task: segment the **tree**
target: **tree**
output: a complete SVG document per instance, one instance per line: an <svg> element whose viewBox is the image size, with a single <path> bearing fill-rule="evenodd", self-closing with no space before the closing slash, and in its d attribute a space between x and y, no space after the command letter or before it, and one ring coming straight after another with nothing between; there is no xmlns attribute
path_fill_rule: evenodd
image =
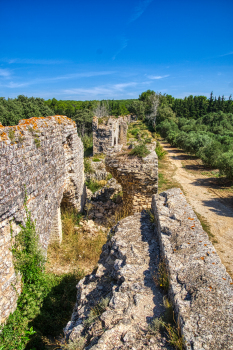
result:
<svg viewBox="0 0 233 350"><path fill-rule="evenodd" d="M98 102L98 104L96 108L95 107L93 111L95 115L98 118L105 117L109 116L109 105L108 101L104 102L106 101L100 101L102 102Z"/></svg>

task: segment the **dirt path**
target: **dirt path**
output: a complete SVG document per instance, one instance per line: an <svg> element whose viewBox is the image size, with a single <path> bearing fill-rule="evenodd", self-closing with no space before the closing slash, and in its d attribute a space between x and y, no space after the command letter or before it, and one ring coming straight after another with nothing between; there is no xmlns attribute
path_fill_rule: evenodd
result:
<svg viewBox="0 0 233 350"><path fill-rule="evenodd" d="M233 253L233 208L231 207L233 198L226 198L225 202L214 189L207 185L205 186L207 177L200 174L195 175L185 170L182 164L182 155L180 151L175 148L173 148L166 142L161 142L161 144L167 152L171 163L175 169L173 177L176 181L180 183L183 188L187 199L192 206L194 210L206 219L210 227L211 232L214 236L213 242L218 253L229 274L233 277L233 261L232 257Z"/></svg>

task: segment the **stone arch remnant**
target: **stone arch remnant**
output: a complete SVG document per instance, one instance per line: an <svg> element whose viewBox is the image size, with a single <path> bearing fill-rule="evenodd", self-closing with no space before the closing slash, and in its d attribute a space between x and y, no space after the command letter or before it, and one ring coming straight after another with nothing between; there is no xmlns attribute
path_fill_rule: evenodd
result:
<svg viewBox="0 0 233 350"><path fill-rule="evenodd" d="M21 120L17 126L6 127L0 126L0 152L1 156L0 171L0 267L0 323L4 322L9 315L16 307L17 295L16 291L20 291L20 282L17 278L14 269L12 260L10 223L11 222L13 237L20 231L19 223L24 223L25 215L24 205L25 195L25 187L27 194L27 206L31 213L32 219L36 221L36 227L42 246L46 252L49 242L61 242L62 234L60 206L63 205L75 207L79 212L83 210L85 198L85 193L83 159L83 144L78 136L75 122L64 116L53 116L44 118L33 118L25 120Z"/></svg>

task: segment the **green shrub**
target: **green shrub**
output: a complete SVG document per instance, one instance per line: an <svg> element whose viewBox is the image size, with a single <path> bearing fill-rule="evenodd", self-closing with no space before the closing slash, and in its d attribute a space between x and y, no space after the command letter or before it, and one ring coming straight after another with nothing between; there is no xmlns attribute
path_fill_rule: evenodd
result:
<svg viewBox="0 0 233 350"><path fill-rule="evenodd" d="M62 333L62 329L70 317L75 302L76 296L75 286L84 274L80 272L73 274L57 276L53 274L45 273L44 266L45 262L45 258L39 242L39 237L36 232L35 224L31 218L31 213L28 211L25 200L26 221L25 226L21 226L21 231L15 238L15 242L12 247L13 259L15 270L20 272L22 279L22 291L17 301L17 307L14 313L10 315L5 325L0 326L0 349L5 350L24 350L26 347L31 350L40 349L45 349L44 337L58 336Z"/></svg>
<svg viewBox="0 0 233 350"><path fill-rule="evenodd" d="M94 173L94 171L91 165L90 159L86 158L84 158L84 172L87 173Z"/></svg>
<svg viewBox="0 0 233 350"><path fill-rule="evenodd" d="M112 179L112 175L113 174L109 173L106 178L106 182L107 181L111 179Z"/></svg>
<svg viewBox="0 0 233 350"><path fill-rule="evenodd" d="M163 148L159 142L157 141L155 150L158 157L159 160L160 158L160 160L164 158L167 153Z"/></svg>
<svg viewBox="0 0 233 350"><path fill-rule="evenodd" d="M97 181L91 179L87 181L86 180L85 185L86 185L88 189L90 189L93 193L97 191L101 188L102 188L102 185Z"/></svg>
<svg viewBox="0 0 233 350"><path fill-rule="evenodd" d="M136 146L134 146L136 147L132 149L129 154L138 156L138 157L142 158L148 155L149 153L150 155L150 151L147 148L145 144L141 144Z"/></svg>

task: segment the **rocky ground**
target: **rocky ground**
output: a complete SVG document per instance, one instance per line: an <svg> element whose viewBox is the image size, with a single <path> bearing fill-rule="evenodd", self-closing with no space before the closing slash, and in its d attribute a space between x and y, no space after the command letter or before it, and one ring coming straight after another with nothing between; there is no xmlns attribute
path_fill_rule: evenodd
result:
<svg viewBox="0 0 233 350"><path fill-rule="evenodd" d="M153 319L161 316L165 310L163 303L163 293L155 284L153 279L157 272L159 256L159 246L148 213L142 212L121 220L112 231L113 236L104 246L97 269L92 274L87 276L78 283L77 288L78 292L77 301L71 320L67 325L64 331L69 342L77 345L84 341L83 348L95 350L132 349L137 350L148 349L152 350L161 349L172 349L163 336L158 332L152 332L149 327Z"/></svg>

